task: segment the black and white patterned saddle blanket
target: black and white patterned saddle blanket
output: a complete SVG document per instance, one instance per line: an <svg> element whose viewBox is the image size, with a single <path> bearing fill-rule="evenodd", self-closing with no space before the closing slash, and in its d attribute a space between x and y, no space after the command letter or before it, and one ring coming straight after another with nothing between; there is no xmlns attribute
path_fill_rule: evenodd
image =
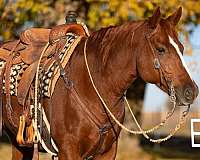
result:
<svg viewBox="0 0 200 160"><path fill-rule="evenodd" d="M56 82L60 75L58 71L59 69L57 68L59 68L55 61L53 61L46 71L41 73L39 76L40 84L40 92L42 95L40 96L44 96L49 97L52 95L55 85ZM20 82L21 78L23 74L29 66L29 65L26 64L22 62L21 63L13 65L11 68L10 77L10 94L17 97L18 91L17 89ZM75 43L80 37L72 33L67 33L66 36L66 43L63 49L59 55L59 57L61 64L64 63L68 53L73 51L78 43L79 42ZM0 71L4 68L5 64L5 61L1 60L0 61ZM5 94L5 79L3 79L3 90ZM54 77L52 80L52 76ZM62 65L65 66L66 64ZM50 83L54 82L53 83L53 84Z"/></svg>

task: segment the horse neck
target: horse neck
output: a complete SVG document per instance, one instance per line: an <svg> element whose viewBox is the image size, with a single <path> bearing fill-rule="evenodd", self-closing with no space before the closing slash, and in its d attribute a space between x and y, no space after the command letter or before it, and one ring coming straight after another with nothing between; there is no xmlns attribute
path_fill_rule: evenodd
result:
<svg viewBox="0 0 200 160"><path fill-rule="evenodd" d="M134 47L133 43L134 39L134 32L137 27L142 22L136 22L134 23L129 23L116 27L112 27L106 28L92 34L88 41L87 46L89 52L87 53L89 57L90 65L93 61L93 65L91 67L91 71L94 78L95 83L101 94L107 102L111 105L115 104L118 99L122 97L124 93L131 84L136 78L137 74L136 67L136 55L134 52Z"/></svg>

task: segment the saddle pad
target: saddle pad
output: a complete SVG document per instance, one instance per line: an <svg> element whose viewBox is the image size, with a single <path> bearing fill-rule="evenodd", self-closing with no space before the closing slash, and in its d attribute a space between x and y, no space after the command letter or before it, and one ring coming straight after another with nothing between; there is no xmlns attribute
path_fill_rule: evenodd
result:
<svg viewBox="0 0 200 160"><path fill-rule="evenodd" d="M23 73L26 69L28 66L28 65L22 62L22 63L17 64L12 66L11 68L10 79L10 95L14 95L17 96L17 88L20 81ZM5 61L0 60L0 71L4 68L5 64ZM3 90L5 94L5 79L3 79Z"/></svg>
<svg viewBox="0 0 200 160"><path fill-rule="evenodd" d="M40 85L40 96L44 96L49 97L51 96L53 92L57 81L60 75L59 70L59 68L55 61L56 60L52 60L50 64L48 64L48 68L44 71L41 71L39 75ZM15 96L17 96L18 90L17 90L22 76L23 74L29 66L29 65L22 62L22 63L12 65L11 69L10 78L10 95ZM66 43L63 49L59 55L59 58L63 67L65 67L70 57L68 56L72 54L68 54L71 53L72 53L77 45L81 39L81 37L76 35L72 33L67 33L66 36ZM4 60L0 60L0 73L4 67L6 62ZM5 78L4 76L3 83L3 90L5 94ZM41 67L42 70L45 68Z"/></svg>
<svg viewBox="0 0 200 160"><path fill-rule="evenodd" d="M54 61L51 65L48 65L48 67L47 71L45 71L44 75L40 76L40 82L42 90L42 95L47 96L45 97L49 97L52 95L57 81L60 76L59 68L58 64ZM68 34L67 41L64 47L64 48L59 55L59 58L62 66L64 69L69 60L74 50L80 41L82 37L74 34Z"/></svg>

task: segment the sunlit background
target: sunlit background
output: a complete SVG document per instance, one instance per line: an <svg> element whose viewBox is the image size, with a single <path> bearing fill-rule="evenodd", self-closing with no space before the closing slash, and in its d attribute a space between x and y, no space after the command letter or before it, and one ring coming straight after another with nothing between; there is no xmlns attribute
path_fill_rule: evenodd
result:
<svg viewBox="0 0 200 160"><path fill-rule="evenodd" d="M137 20L146 18L152 15L153 11L157 6L161 6L161 11L164 17L168 16L176 10L179 6L183 6L183 13L182 18L177 28L180 34L180 38L185 47L184 58L196 82L200 86L200 22L200 0L148 0L98 0L80 0L82 1L74 0L0 0L0 40L5 41L16 38L18 38L21 31L31 27L41 27L50 28L55 25L64 23L66 13L71 10L77 11L78 15L78 19L83 21L87 24L91 31L107 26L121 24L126 21ZM137 136L131 136L123 132L120 137L117 160L156 160L173 159L185 160L192 159L200 159L200 148L191 148L190 133L190 118L200 118L200 97L199 95L191 109L190 117L182 130L171 140L160 145L154 145L142 138ZM160 122L165 116L170 107L168 96L153 85L146 84L141 80L139 80L132 85L128 95L130 102L134 105L133 109L142 126L148 128ZM168 134L170 129L175 128L175 123L180 116L181 110L178 109L173 117L169 120L168 125L151 136L158 138ZM0 149L0 160L4 160L11 159L11 147L5 135L1 138ZM125 125L132 127L133 125L128 112L126 118ZM50 155L42 154L40 158L41 160L50 159Z"/></svg>

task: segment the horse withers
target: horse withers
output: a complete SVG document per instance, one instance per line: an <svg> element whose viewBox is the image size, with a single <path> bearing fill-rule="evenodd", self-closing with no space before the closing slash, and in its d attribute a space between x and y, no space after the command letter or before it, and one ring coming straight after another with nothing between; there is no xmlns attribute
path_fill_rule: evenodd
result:
<svg viewBox="0 0 200 160"><path fill-rule="evenodd" d="M118 139L121 129L110 116L105 109L91 82L91 77L89 76L87 66L88 65L96 87L112 113L116 117L119 122L123 123L125 114L124 111L124 94L134 80L140 77L146 82L155 84L165 92L171 96L172 87L177 101L181 105L188 105L192 104L198 94L198 88L191 75L182 57L184 47L180 42L175 28L180 19L183 10L180 8L173 14L165 19L161 18L159 7L149 19L140 21L128 22L119 26L104 28L98 31L94 32L88 37L83 37L79 44L76 48L67 65L64 69L64 80L61 76L57 82L51 98L44 98L41 104L45 111L47 118L50 123L50 133L58 149L58 160L81 160L85 159L106 160L114 160L116 156ZM32 159L33 155L33 148L21 147L16 143L16 134L20 115L23 111L22 107L17 101L15 96L11 97L12 106L14 114L15 124L10 123L5 105L6 99L4 95L3 100L3 116L4 128L10 137L12 144L12 160ZM84 50L87 55L87 65L84 56ZM71 85L66 85L67 78Z"/></svg>

